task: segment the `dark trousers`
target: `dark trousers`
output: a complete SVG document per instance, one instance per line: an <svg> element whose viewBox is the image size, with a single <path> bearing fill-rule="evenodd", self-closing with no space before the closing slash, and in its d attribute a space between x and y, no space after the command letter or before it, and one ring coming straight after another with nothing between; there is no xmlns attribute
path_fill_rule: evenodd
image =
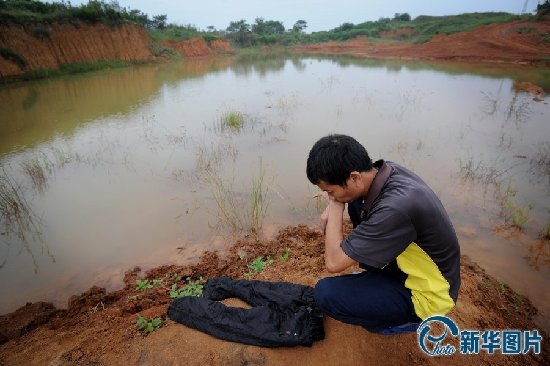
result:
<svg viewBox="0 0 550 366"><path fill-rule="evenodd" d="M275 282L244 280L236 280L223 276L211 279L204 285L203 297L185 297L174 300L169 306L168 315L172 320L222 339L248 344L267 347L294 346L298 345L311 346L313 342L324 338L323 313L315 303L313 294L314 288L285 282ZM250 309L231 307L227 306L218 301L232 297L241 299L251 305Z"/></svg>
<svg viewBox="0 0 550 366"><path fill-rule="evenodd" d="M413 307L410 290L405 287L402 281L390 275L384 270L372 268L367 271L355 274L324 278L317 283L314 294L316 303L326 315L343 322L362 326L371 332L381 332L390 328L411 322L416 323L422 321L416 314Z"/></svg>

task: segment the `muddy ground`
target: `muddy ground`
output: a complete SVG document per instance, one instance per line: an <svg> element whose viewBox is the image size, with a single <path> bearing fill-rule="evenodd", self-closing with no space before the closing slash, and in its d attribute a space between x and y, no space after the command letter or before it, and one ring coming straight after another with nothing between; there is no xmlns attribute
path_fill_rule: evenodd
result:
<svg viewBox="0 0 550 366"><path fill-rule="evenodd" d="M480 27L472 31L457 33L449 35L436 35L428 42L420 44L402 43L389 43L371 42L365 37L345 42L332 42L294 47L294 50L301 52L325 54L345 54L364 58L387 59L477 62L506 63L544 66L550 64L550 43L547 38L550 33L550 20L540 21L518 21L500 24L493 24ZM386 34L385 38L392 38L393 34ZM399 34L394 35L399 39Z"/></svg>
<svg viewBox="0 0 550 366"><path fill-rule="evenodd" d="M270 349L223 341L176 323L166 318L167 307L170 301L169 290L173 283L183 284L187 277L208 279L220 275L242 278L250 271L248 264L258 256L269 257L275 261L252 278L261 280L286 281L314 286L318 279L329 275L323 267L323 238L319 229L303 226L283 228L273 240L261 240L251 235L238 240L226 253L205 252L198 264L187 266L162 266L143 273L136 267L125 274L123 289L113 292L94 287L82 294L70 297L66 311L44 303L28 304L15 312L0 317L0 365L281 365L416 365L440 364L443 360L424 355L418 346L416 333L386 336L370 333L360 327L342 323L330 318L325 319L326 338L310 347L303 347ZM462 285L457 306L450 315L461 329L515 329L530 330L537 327L530 319L537 312L527 299L489 276L476 264L464 256L461 263ZM506 356L481 354L464 356L454 355L444 361L447 365L550 365L549 342L543 341L541 355ZM146 336L135 327L138 314L147 318L159 317L163 318L163 326ZM155 288L138 291L135 284L137 279L163 279L163 283ZM282 259L288 248L288 259Z"/></svg>

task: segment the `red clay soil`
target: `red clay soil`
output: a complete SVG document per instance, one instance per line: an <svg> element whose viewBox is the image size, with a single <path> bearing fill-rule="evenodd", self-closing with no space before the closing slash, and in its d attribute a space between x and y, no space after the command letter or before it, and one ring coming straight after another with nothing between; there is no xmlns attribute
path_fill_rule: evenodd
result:
<svg viewBox="0 0 550 366"><path fill-rule="evenodd" d="M117 60L139 62L148 62L153 60L149 38L142 27L127 24L111 27L104 24L91 25L84 23L79 25L54 23L50 24L35 23L22 25L14 24L0 24L0 48L7 49L18 55L26 62L24 66L0 56L0 82L3 78L20 75L25 72L40 69L58 69L61 65L88 62L95 62L105 60Z"/></svg>
<svg viewBox="0 0 550 366"><path fill-rule="evenodd" d="M435 35L431 41L421 44L412 44L408 43L392 44L371 43L364 37L341 43L332 42L294 47L297 52L328 54L345 54L365 58L416 60L443 60L523 64L532 65L547 65L550 59L550 43L547 39L550 32L550 20L543 21L516 21L508 23L487 25L468 32L464 32L448 35ZM399 38L400 34L384 34L386 38Z"/></svg>
<svg viewBox="0 0 550 366"><path fill-rule="evenodd" d="M234 51L229 42L227 39L217 39L209 42L209 47L216 53L226 53L230 54L235 52Z"/></svg>
<svg viewBox="0 0 550 366"><path fill-rule="evenodd" d="M167 41L159 42L162 46L174 49L176 51L183 57L192 57L209 56L213 54L226 53L234 53L228 41L224 39L210 41L209 45L202 37L198 37L189 40L179 41Z"/></svg>
<svg viewBox="0 0 550 366"><path fill-rule="evenodd" d="M54 70L58 69L63 65L79 63L92 63L105 60L109 61L116 60L141 63L154 61L155 57L151 50L151 41L144 28L136 25L125 24L111 27L100 23L92 25L84 23L78 25L54 23L52 24L31 23L23 25L15 24L0 24L0 49L8 50L19 58L19 62L11 58L0 57L0 82L14 79L25 73L41 69ZM201 36L190 40L174 42L170 41L159 42L162 46L171 48L184 57L193 57L232 53L234 52L226 39L214 40L208 45Z"/></svg>
<svg viewBox="0 0 550 366"><path fill-rule="evenodd" d="M170 301L169 289L178 277L209 278L220 275L243 278L248 269L246 264L258 256L270 256L275 262L253 278L262 280L285 281L313 286L318 279L328 275L323 266L323 238L319 230L303 226L285 228L272 240L260 240L252 235L237 241L224 255L212 252L205 253L198 264L184 267L169 265L152 269L143 275L138 267L126 273L123 289L109 293L95 286L83 294L72 296L68 302L68 309L60 310L43 303L28 304L15 312L0 317L0 365L242 365L410 365L414 364L433 365L444 363L448 365L550 365L550 350L545 332L541 355L503 356L498 352L494 355L453 355L444 359L424 355L418 346L416 333L386 336L370 333L360 327L342 323L330 318L325 319L326 338L310 347L268 349L220 340L166 319L167 308ZM467 257L462 257L462 284L458 305L450 314L461 329L479 330L488 329L515 329L530 330L537 327L530 319L536 310L529 301L493 279ZM146 318L163 317L163 327L146 336L138 331L135 322L139 314ZM151 279L163 279L162 285L142 292L136 290L136 278ZM286 261L280 257L288 248L290 253ZM230 305L239 306L238 302L234 301Z"/></svg>

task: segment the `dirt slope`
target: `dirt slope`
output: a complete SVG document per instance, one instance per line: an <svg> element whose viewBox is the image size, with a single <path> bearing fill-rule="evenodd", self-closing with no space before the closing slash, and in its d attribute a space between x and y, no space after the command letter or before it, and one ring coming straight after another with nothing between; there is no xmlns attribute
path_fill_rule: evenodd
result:
<svg viewBox="0 0 550 366"><path fill-rule="evenodd" d="M57 70L62 65L80 63L91 63L105 60L109 61L116 60L132 62L149 62L155 60L151 48L151 41L143 28L139 26L127 24L116 26L110 26L100 23L93 25L82 23L78 24L58 23L48 24L36 23L23 25L13 24L0 24L0 48L2 52L0 59L0 82L39 69ZM232 49L227 40L213 40L209 46L202 37L176 42L160 42L162 46L172 48L184 57L208 56L212 54L227 53L232 53Z"/></svg>
<svg viewBox="0 0 550 366"><path fill-rule="evenodd" d="M231 53L233 52L227 40L214 40L208 44L203 38L199 37L188 40L178 41L166 41L158 42L164 47L171 48L177 51L182 57L191 57L208 56L219 53Z"/></svg>
<svg viewBox="0 0 550 366"><path fill-rule="evenodd" d="M217 253L207 252L198 264L186 267L164 266L148 271L143 277L150 279L164 278L163 286L139 292L135 288L135 280L140 274L139 268L129 271L125 277L125 288L110 294L96 287L83 294L71 297L68 310L58 310L45 304L30 304L11 314L0 316L0 333L4 343L0 347L0 365L301 365L434 365L444 363L450 365L550 365L549 342L543 341L542 355L509 356L495 355L462 356L455 355L445 360L424 355L418 347L416 334L385 336L370 333L357 326L347 325L329 318L325 321L326 339L315 343L311 348L304 347L269 349L223 341L165 319L163 327L146 337L136 330L135 322L138 314L148 318L160 316L164 319L169 301L168 289L174 281L175 275L208 278L222 274L241 279L248 270L247 263L258 255L269 256L276 261L253 278L264 280L281 280L310 285L314 285L319 278L328 275L323 268L323 238L319 231L303 226L284 228L273 241L261 241L251 236L240 240L221 258ZM526 299L514 293L507 286L501 286L468 258L462 257L462 285L458 305L450 315L462 329L532 329L536 327L529 319L536 311ZM288 260L282 260L281 256L287 248L291 249Z"/></svg>
<svg viewBox="0 0 550 366"><path fill-rule="evenodd" d="M380 44L369 43L365 37L342 43L331 42L323 44L300 46L294 48L297 52L332 54L345 54L368 58L391 58L409 60L419 59L428 60L449 60L475 62L509 63L534 65L538 64L542 65L550 63L550 43L548 39L550 32L550 20L536 22L528 21L521 21L483 26L472 31L446 35L437 35L431 41L421 44Z"/></svg>
<svg viewBox="0 0 550 366"><path fill-rule="evenodd" d="M53 23L55 24L28 24L24 25L8 24L0 24L0 48L9 50L18 55L26 62L24 66L0 56L0 79L38 69L58 69L60 65L84 62L94 62L104 60L117 60L141 62L151 61L153 57L148 36L143 28L133 25L123 25L112 27L102 24L91 25L84 23L78 25Z"/></svg>

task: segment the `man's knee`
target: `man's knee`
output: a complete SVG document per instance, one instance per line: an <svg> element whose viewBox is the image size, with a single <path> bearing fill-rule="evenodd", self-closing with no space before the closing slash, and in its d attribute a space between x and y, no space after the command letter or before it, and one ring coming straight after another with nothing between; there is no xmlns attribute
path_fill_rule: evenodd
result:
<svg viewBox="0 0 550 366"><path fill-rule="evenodd" d="M314 291L315 302L321 309L326 310L331 307L332 301L329 299L333 298L334 289L334 285L331 280L331 278L324 278L319 280L316 285Z"/></svg>

